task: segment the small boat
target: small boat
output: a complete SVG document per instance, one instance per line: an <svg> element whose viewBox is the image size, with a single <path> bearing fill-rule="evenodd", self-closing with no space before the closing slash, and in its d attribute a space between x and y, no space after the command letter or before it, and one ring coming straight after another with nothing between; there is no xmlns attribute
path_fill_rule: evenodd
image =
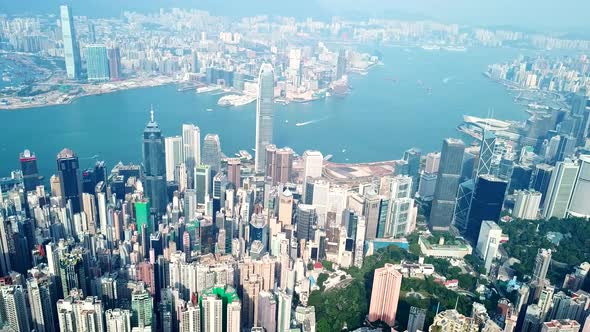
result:
<svg viewBox="0 0 590 332"><path fill-rule="evenodd" d="M214 110L210 108L207 108L206 110L207 112L211 112Z"/></svg>

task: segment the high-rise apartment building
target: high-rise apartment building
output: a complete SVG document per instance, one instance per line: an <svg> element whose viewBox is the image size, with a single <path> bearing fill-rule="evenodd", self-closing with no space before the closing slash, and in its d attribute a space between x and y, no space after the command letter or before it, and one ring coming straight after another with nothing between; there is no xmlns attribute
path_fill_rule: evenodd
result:
<svg viewBox="0 0 590 332"><path fill-rule="evenodd" d="M380 320L392 327L395 325L395 321L402 279L402 275L393 264L387 264L382 268L376 269L374 272L373 284L369 312L369 321L373 322Z"/></svg>
<svg viewBox="0 0 590 332"><path fill-rule="evenodd" d="M426 310L412 306L410 309L407 327L407 331L410 332L424 331L424 326L426 315Z"/></svg>
<svg viewBox="0 0 590 332"><path fill-rule="evenodd" d="M534 220L538 219L540 206L542 197L541 193L536 191L522 190L518 190L514 192L514 198L515 202L512 215L515 218L527 220Z"/></svg>
<svg viewBox="0 0 590 332"><path fill-rule="evenodd" d="M2 311L5 316L6 322L5 327L8 327L11 331L20 332L27 332L31 330L27 312L28 310L25 298L25 292L21 285L7 285L0 287L0 294L2 301Z"/></svg>

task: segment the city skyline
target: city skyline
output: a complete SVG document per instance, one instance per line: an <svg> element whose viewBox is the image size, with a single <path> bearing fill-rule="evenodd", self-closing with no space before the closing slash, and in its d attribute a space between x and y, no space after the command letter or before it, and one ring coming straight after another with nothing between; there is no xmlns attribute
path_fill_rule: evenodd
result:
<svg viewBox="0 0 590 332"><path fill-rule="evenodd" d="M174 332L361 332L388 331L583 332L590 329L590 210L585 203L590 195L590 58L590 40L570 33L521 31L508 27L487 27L419 19L364 18L361 13L379 8L400 9L424 16L438 8L442 17L466 0L452 0L444 9L434 0L361 9L357 18L335 17L321 19L273 15L292 6L268 4L265 15L247 16L262 0L248 2L236 20L230 7L223 17L203 10L185 9L181 0L178 7L132 12L101 18L82 14L97 4L54 5L51 15L0 16L0 107L18 111L0 112L1 151L0 178L0 328L13 331ZM319 0L313 8L316 16L361 6L350 1ZM489 10L490 17L520 5L483 3L461 10L460 14ZM545 3L535 5L540 20ZM122 3L104 11L123 10ZM570 8L567 0L559 8Z"/></svg>

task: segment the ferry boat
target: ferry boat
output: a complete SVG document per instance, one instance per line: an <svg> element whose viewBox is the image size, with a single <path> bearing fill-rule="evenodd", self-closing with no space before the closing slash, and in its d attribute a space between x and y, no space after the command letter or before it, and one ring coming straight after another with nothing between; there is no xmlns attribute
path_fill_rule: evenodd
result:
<svg viewBox="0 0 590 332"><path fill-rule="evenodd" d="M440 50L440 46L436 45L424 45L423 44L422 49L429 51Z"/></svg>
<svg viewBox="0 0 590 332"><path fill-rule="evenodd" d="M243 95L238 95L232 94L234 95L228 95L221 97L218 101L218 105L223 107L236 106L242 106L251 103L256 100L256 98L251 96Z"/></svg>
<svg viewBox="0 0 590 332"><path fill-rule="evenodd" d="M205 87L200 87L196 89L196 92L200 94L201 93L205 93L217 91L222 89L218 88L220 87L214 86L203 86Z"/></svg>

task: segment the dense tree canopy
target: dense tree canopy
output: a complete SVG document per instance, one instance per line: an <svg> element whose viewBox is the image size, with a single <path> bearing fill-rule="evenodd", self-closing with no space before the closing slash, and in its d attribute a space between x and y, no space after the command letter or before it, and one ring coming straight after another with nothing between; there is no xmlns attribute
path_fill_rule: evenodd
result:
<svg viewBox="0 0 590 332"><path fill-rule="evenodd" d="M590 222L584 219L574 218L558 219L531 221L525 220L517 220L507 223L500 223L503 232L509 236L509 241L502 245L509 256L517 258L521 263L513 266L519 276L531 274L534 268L535 258L538 248L552 249L552 260L568 265L566 269L560 269L553 263L549 276L553 282L561 282L564 274L570 272L572 267L586 261L590 261ZM547 236L551 232L559 233L565 237L557 244L550 241Z"/></svg>

